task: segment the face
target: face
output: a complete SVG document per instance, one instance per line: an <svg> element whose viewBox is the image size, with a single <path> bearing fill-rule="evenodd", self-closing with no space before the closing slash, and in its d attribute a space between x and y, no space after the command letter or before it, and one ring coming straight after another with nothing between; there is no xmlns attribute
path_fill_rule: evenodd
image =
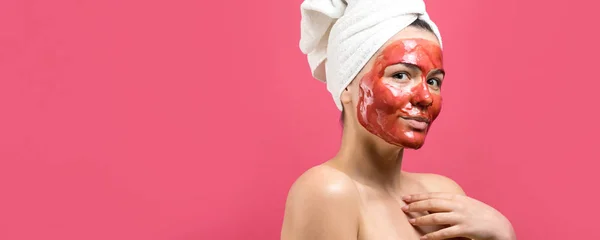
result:
<svg viewBox="0 0 600 240"><path fill-rule="evenodd" d="M403 38L394 40L385 46L379 55L375 58L370 70L363 75L359 82L358 91L357 117L360 124L371 133L391 144L403 147L417 149L423 145L427 133L432 123L440 113L442 100L440 93L444 75L442 63L442 52L437 42L421 38Z"/></svg>

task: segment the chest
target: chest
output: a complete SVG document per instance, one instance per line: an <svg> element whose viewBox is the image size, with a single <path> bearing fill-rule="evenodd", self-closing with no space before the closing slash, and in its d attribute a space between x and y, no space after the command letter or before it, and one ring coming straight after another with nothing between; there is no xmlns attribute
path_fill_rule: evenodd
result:
<svg viewBox="0 0 600 240"><path fill-rule="evenodd" d="M403 193L393 194L373 190L363 186L358 186L361 197L361 218L359 230L359 240L419 240L422 235L441 229L438 227L416 227L409 223L409 219L425 215L428 213L405 213L401 208L407 204L401 198L401 194L407 194L416 193L418 190Z"/></svg>

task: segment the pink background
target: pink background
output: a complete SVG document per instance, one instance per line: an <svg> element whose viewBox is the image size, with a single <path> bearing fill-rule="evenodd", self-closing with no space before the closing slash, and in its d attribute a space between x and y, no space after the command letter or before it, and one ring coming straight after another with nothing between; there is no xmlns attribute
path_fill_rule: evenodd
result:
<svg viewBox="0 0 600 240"><path fill-rule="evenodd" d="M293 181L307 168L325 161L336 152L340 139L339 114L323 84L310 78L308 65L298 48L301 0L231 1L56 0L52 1L2 0L0 10L0 240L41 239L278 239L286 194ZM406 170L444 174L458 181L470 195L496 207L511 219L521 240L599 239L598 222L599 147L594 143L599 133L598 101L600 82L597 75L598 64L597 7L590 1L531 1L431 0L427 2L430 14L441 28L445 42L445 61L448 74L444 87L444 109L421 151L409 151L405 161Z"/></svg>

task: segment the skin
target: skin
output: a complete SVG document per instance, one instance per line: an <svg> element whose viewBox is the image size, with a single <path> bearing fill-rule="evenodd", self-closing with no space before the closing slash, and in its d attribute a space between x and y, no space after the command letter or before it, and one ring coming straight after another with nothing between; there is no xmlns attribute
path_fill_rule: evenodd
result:
<svg viewBox="0 0 600 240"><path fill-rule="evenodd" d="M396 34L378 51L341 95L341 99L345 112L345 120L341 147L336 156L321 165L311 168L298 178L291 188L286 203L281 240L340 240L399 239L403 240L438 239L516 240L510 221L490 206L467 196L458 184L446 177L434 174L412 173L401 171L403 148L419 148L423 145L426 134L441 108L441 83L443 76L440 51L436 53L439 44L434 34L425 30L409 27ZM403 50L408 40L412 41L421 40L421 54L429 55L416 62L400 61L410 50ZM424 129L422 123L415 123L402 118L416 115L427 119L429 123ZM407 76L397 75L405 72ZM428 81L435 78L440 81Z"/></svg>

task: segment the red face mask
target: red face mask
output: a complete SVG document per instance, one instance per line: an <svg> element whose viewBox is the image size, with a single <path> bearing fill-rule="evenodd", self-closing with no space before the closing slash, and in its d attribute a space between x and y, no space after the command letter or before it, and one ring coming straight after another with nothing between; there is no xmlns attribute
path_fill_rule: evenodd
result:
<svg viewBox="0 0 600 240"><path fill-rule="evenodd" d="M359 93L359 102L357 108L359 122L370 132L391 144L408 148L417 149L423 145L427 133L432 123L440 113L442 100L440 93L441 81L443 77L442 58L442 51L436 43L422 39L402 39L387 46L377 58L371 70L360 80Z"/></svg>

